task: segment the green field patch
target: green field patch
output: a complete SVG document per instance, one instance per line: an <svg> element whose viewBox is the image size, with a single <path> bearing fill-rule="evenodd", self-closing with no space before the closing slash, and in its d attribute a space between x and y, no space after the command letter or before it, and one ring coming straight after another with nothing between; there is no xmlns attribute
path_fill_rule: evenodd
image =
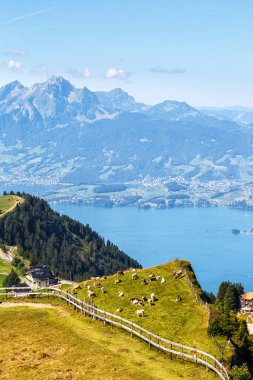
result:
<svg viewBox="0 0 253 380"><path fill-rule="evenodd" d="M20 202L21 202L21 198L15 195L3 195L5 196L0 196L0 217L4 215L6 213L10 211L15 208L16 205Z"/></svg>
<svg viewBox="0 0 253 380"><path fill-rule="evenodd" d="M69 307L47 308L14 307L4 308L0 306L0 331L2 347L1 352L1 365L0 378L25 380L29 378L35 380L44 379L51 380L55 379L88 380L136 379L140 380L163 379L177 380L196 379L214 380L215 376L201 367L178 360L171 360L165 355L154 349L149 350L147 344L117 329L106 326L96 321L83 317L79 314L74 314Z"/></svg>
<svg viewBox="0 0 253 380"><path fill-rule="evenodd" d="M11 272L12 267L11 263L7 262L4 260L0 258L0 288L2 285L3 281L7 275Z"/></svg>
<svg viewBox="0 0 253 380"><path fill-rule="evenodd" d="M80 299L88 300L88 292L84 284L91 286L91 290L95 291L96 296L93 300L96 306L107 311L117 314L119 308L124 309L118 315L123 317L140 325L144 328L165 338L187 345L195 346L199 349L204 350L215 355L219 356L219 353L207 333L208 321L208 309L197 302L192 289L187 282L184 276L178 279L174 279L173 272L179 270L177 262L173 262L156 267L140 270L136 270L138 277L137 281L132 279L133 272L129 271L125 272L124 276L117 275L111 276L106 279L92 280L81 283L81 289L75 291ZM144 306L135 305L130 302L131 298L151 297L151 293L154 293L156 300L151 307L148 302L144 302ZM158 281L150 282L148 276L154 274L161 277ZM101 289L94 286L94 282L100 282L106 292L102 294ZM138 317L136 313L137 309L143 309L145 313L145 317ZM142 285L141 280L145 278L147 281L147 285ZM182 299L181 303L176 301L178 294ZM167 282L162 284L161 280L163 276ZM124 296L120 297L118 292L123 292ZM123 282L115 284L118 279Z"/></svg>

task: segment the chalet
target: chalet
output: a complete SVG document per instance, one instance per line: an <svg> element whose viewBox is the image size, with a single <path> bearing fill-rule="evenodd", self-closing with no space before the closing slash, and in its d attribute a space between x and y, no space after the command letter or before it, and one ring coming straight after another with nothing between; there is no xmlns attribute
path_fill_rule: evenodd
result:
<svg viewBox="0 0 253 380"><path fill-rule="evenodd" d="M41 288L48 287L52 285L57 284L57 280L54 275L46 266L42 266L38 265L39 266L33 266L29 269L29 273L26 277L26 283L34 290Z"/></svg>
<svg viewBox="0 0 253 380"><path fill-rule="evenodd" d="M242 294L240 297L241 313L253 313L253 292L249 292L245 294Z"/></svg>

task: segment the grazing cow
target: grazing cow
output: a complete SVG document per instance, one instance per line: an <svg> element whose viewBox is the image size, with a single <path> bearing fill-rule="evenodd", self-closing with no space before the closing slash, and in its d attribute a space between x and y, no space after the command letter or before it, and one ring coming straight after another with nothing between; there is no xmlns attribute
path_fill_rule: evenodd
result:
<svg viewBox="0 0 253 380"><path fill-rule="evenodd" d="M153 281L157 281L157 277L154 275L150 277L150 281L152 282Z"/></svg>
<svg viewBox="0 0 253 380"><path fill-rule="evenodd" d="M123 310L123 308L117 308L116 312L119 313L121 313Z"/></svg>
<svg viewBox="0 0 253 380"><path fill-rule="evenodd" d="M146 296L142 296L141 299L142 302L146 302L147 301L147 297Z"/></svg>
<svg viewBox="0 0 253 380"><path fill-rule="evenodd" d="M106 280L107 278L107 276L102 276L101 279Z"/></svg>
<svg viewBox="0 0 253 380"><path fill-rule="evenodd" d="M144 305L144 303L140 301L139 303L138 301L138 305L143 307Z"/></svg>
<svg viewBox="0 0 253 380"><path fill-rule="evenodd" d="M117 271L117 274L120 275L124 275L124 271Z"/></svg>
<svg viewBox="0 0 253 380"><path fill-rule="evenodd" d="M101 293L104 294L106 292L104 287L101 287Z"/></svg>
<svg viewBox="0 0 253 380"><path fill-rule="evenodd" d="M87 290L90 290L91 288L91 286L90 285L86 285Z"/></svg>
<svg viewBox="0 0 253 380"><path fill-rule="evenodd" d="M136 313L138 317L144 317L144 310L142 309L138 310L136 310Z"/></svg>
<svg viewBox="0 0 253 380"><path fill-rule="evenodd" d="M165 283L166 281L164 277L162 277L161 282L161 284Z"/></svg>
<svg viewBox="0 0 253 380"><path fill-rule="evenodd" d="M155 299L155 294L153 292L150 297L152 302L154 302L156 298Z"/></svg>
<svg viewBox="0 0 253 380"><path fill-rule="evenodd" d="M132 304L137 304L141 301L137 298L131 298L130 301Z"/></svg>
<svg viewBox="0 0 253 380"><path fill-rule="evenodd" d="M176 301L177 302L181 302L182 300L181 296L179 295L178 294Z"/></svg>
<svg viewBox="0 0 253 380"><path fill-rule="evenodd" d="M119 297L123 297L124 295L125 294L121 291L118 292Z"/></svg>
<svg viewBox="0 0 253 380"><path fill-rule="evenodd" d="M134 280L138 279L138 277L137 273L133 273L132 276L133 281Z"/></svg>
<svg viewBox="0 0 253 380"><path fill-rule="evenodd" d="M141 282L142 285L147 285L147 283L146 279L142 279Z"/></svg>
<svg viewBox="0 0 253 380"><path fill-rule="evenodd" d="M96 293L94 291L90 291L89 289L88 293L88 297L91 298L95 298L96 297Z"/></svg>
<svg viewBox="0 0 253 380"><path fill-rule="evenodd" d="M102 287L101 283L97 282L95 282L93 283L94 287L98 287L101 288Z"/></svg>
<svg viewBox="0 0 253 380"><path fill-rule="evenodd" d="M147 301L151 307L153 305L152 300L153 299L148 299Z"/></svg>
<svg viewBox="0 0 253 380"><path fill-rule="evenodd" d="M177 271L179 272L173 272L173 275L175 279L178 279L182 274L183 273L182 270Z"/></svg>
<svg viewBox="0 0 253 380"><path fill-rule="evenodd" d="M114 283L117 284L121 283L123 281L121 279L117 279L117 281L116 279Z"/></svg>

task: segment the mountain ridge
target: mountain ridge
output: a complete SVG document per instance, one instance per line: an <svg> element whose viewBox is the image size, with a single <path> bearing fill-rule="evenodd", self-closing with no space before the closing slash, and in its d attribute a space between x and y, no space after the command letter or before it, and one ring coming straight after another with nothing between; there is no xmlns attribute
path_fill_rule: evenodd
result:
<svg viewBox="0 0 253 380"><path fill-rule="evenodd" d="M231 120L218 119L194 108L184 102L170 100L151 106L136 102L134 98L126 92L118 88L108 92L102 91L93 92L86 88L77 88L62 77L52 77L48 81L36 84L28 88L16 81L6 85L0 89L0 182L7 182L12 179L20 183L29 183L33 182L52 183L66 182L75 184L82 183L120 183L183 177L181 178L205 181L214 180L253 180L252 152L253 132L252 127L245 128Z"/></svg>

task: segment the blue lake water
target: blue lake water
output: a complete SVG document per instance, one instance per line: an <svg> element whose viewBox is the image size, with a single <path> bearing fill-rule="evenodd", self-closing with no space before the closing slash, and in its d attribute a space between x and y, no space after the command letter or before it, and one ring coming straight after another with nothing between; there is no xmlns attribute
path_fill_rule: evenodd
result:
<svg viewBox="0 0 253 380"><path fill-rule="evenodd" d="M153 266L165 263L176 257L190 260L200 282L204 290L216 292L220 283L225 280L243 283L246 291L253 290L253 235L233 235L230 229L237 228L241 230L253 228L253 212L224 208L188 208L162 209L141 209L128 207L122 208L102 208L69 204L71 205L53 205L54 209L83 223L87 223L101 235L110 240L132 257L136 259L145 267Z"/></svg>

